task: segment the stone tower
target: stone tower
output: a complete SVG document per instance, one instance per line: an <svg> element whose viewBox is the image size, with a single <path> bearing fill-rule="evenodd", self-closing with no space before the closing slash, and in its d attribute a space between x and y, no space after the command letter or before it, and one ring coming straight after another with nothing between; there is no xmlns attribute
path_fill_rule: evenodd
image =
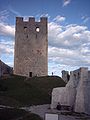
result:
<svg viewBox="0 0 90 120"><path fill-rule="evenodd" d="M40 18L40 22L36 22L35 19L36 18L30 17L28 21L24 21L22 17L16 17L16 26L15 37L15 41L14 62L14 74L30 77L35 76L44 76L48 75L48 38L47 40L48 32L47 23L47 19L46 17L42 17Z"/></svg>
<svg viewBox="0 0 90 120"><path fill-rule="evenodd" d="M62 73L62 78L66 83L70 80L69 79L70 76L68 71L63 70Z"/></svg>

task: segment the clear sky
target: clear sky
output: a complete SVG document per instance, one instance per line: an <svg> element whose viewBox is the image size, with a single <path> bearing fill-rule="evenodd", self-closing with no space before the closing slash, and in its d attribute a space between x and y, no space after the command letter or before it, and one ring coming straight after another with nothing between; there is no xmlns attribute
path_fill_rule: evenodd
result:
<svg viewBox="0 0 90 120"><path fill-rule="evenodd" d="M13 66L14 55L15 29L15 17L18 16L22 16L26 19L30 16L34 16L38 21L40 17L44 16L48 17L48 44L49 42L48 51L48 72L49 76L53 71L54 75L61 75L61 71L63 70L67 70L71 71L80 67L89 67L90 70L90 0L0 0L0 59L6 63L11 66Z"/></svg>

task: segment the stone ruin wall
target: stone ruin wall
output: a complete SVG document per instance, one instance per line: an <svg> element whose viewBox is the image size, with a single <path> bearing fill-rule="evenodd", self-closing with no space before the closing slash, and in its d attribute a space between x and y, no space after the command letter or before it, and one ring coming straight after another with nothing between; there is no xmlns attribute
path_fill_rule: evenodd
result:
<svg viewBox="0 0 90 120"><path fill-rule="evenodd" d="M48 75L48 41L47 37L48 33L47 26L47 18L45 17L40 18L40 22L36 22L35 19L36 18L31 17L30 16L29 21L23 21L23 18L21 17L17 17L16 19L16 23L15 40L15 48L14 65L14 74L30 77L28 76L44 76Z"/></svg>
<svg viewBox="0 0 90 120"><path fill-rule="evenodd" d="M88 68L84 68L80 69L81 74L79 84L78 82L77 91L76 97L75 106L74 110L77 112L83 112L89 114L90 114L90 103L89 105L90 101L90 77L89 79L90 73L89 75L90 71L89 73Z"/></svg>
<svg viewBox="0 0 90 120"><path fill-rule="evenodd" d="M52 108L56 108L56 107L58 103L58 102L62 105L71 106L75 112L82 112L88 114L90 114L90 103L89 105L90 101L90 71L88 71L88 68L83 67L74 71L70 72L70 79L68 83L67 82L66 87L63 87L59 88L61 87L55 88L53 89L52 94L51 108L54 109Z"/></svg>
<svg viewBox="0 0 90 120"><path fill-rule="evenodd" d="M64 70L62 72L62 79L67 83L69 80L69 72Z"/></svg>
<svg viewBox="0 0 90 120"><path fill-rule="evenodd" d="M6 75L9 75L13 74L13 68L9 66L0 60L0 77L2 77Z"/></svg>

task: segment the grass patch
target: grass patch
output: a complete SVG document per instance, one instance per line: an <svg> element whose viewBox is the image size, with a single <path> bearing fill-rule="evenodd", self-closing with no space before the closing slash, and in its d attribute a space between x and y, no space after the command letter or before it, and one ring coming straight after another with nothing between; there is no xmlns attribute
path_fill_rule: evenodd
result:
<svg viewBox="0 0 90 120"><path fill-rule="evenodd" d="M43 120L41 117L33 113L29 113L31 114L28 114L21 118L23 119L20 120Z"/></svg>
<svg viewBox="0 0 90 120"><path fill-rule="evenodd" d="M8 120L15 119L19 117L24 116L27 112L23 110L16 109L12 109L4 108L5 109L0 109L0 120Z"/></svg>
<svg viewBox="0 0 90 120"><path fill-rule="evenodd" d="M31 113L29 113L23 110L17 109L13 108L15 109L7 108L3 108L5 109L0 109L0 120L13 120L11 119L16 120L42 120L38 115Z"/></svg>
<svg viewBox="0 0 90 120"><path fill-rule="evenodd" d="M11 76L12 77L6 79L0 80L0 83L1 85L6 87L7 89L5 91L1 90L0 93L0 104L12 106L21 106L43 104L49 104L51 101L51 92L53 88L57 87L61 87L65 86L65 83L60 77L54 76L37 77L33 77L26 80L26 78L24 77L18 76L14 76L15 75Z"/></svg>

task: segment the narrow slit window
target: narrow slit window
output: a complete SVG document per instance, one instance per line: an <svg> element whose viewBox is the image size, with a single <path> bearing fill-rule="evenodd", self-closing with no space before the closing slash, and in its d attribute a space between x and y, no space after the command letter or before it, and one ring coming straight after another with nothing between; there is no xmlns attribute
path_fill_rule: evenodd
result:
<svg viewBox="0 0 90 120"><path fill-rule="evenodd" d="M25 37L28 38L28 35Z"/></svg>

